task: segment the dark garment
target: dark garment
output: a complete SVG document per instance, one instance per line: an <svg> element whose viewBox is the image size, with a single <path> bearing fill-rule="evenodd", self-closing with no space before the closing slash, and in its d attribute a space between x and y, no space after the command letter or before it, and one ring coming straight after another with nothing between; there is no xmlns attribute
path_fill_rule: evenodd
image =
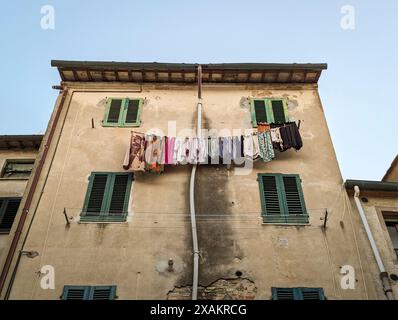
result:
<svg viewBox="0 0 398 320"><path fill-rule="evenodd" d="M291 148L293 148L296 150L300 150L303 145L302 139L296 123L295 122L291 122L279 128L282 140L283 140L283 148L279 148L280 151L285 151Z"/></svg>

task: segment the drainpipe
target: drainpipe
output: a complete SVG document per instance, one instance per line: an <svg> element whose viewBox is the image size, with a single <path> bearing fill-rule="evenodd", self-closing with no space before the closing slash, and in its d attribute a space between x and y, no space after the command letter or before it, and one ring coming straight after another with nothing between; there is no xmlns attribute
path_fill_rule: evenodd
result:
<svg viewBox="0 0 398 320"><path fill-rule="evenodd" d="M386 272L383 262L381 258L370 228L365 214L361 203L359 199L360 191L359 187L356 184L354 187L354 199L361 218L363 224L375 258L380 272L380 277L383 287L384 292L388 300L395 300L394 296L390 282L388 272Z"/></svg>
<svg viewBox="0 0 398 320"><path fill-rule="evenodd" d="M63 90L61 100L57 110L50 128L47 140L44 146L42 155L40 159L38 159L38 164L33 177L32 182L27 195L18 224L9 249L3 269L0 276L0 296L4 287L11 264L18 245L19 240L21 236L26 219L29 212L30 208L43 167L46 160L51 143L52 142L56 127L62 111L65 99L67 94L67 90Z"/></svg>
<svg viewBox="0 0 398 320"><path fill-rule="evenodd" d="M195 163L192 168L190 182L190 189L189 193L190 197L190 205L191 227L192 231L193 251L193 275L192 296L192 300L197 300L198 279L199 259L199 252L197 235L196 220L195 210L194 191L195 177L197 168L197 164ZM202 117L202 97L201 93L202 89L202 69L200 64L197 69L198 87L198 92L197 115L197 137L201 137Z"/></svg>

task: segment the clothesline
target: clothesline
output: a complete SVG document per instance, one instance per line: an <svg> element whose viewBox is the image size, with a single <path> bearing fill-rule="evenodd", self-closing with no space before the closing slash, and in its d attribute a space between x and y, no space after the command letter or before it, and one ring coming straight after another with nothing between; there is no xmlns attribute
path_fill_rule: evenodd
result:
<svg viewBox="0 0 398 320"><path fill-rule="evenodd" d="M275 156L275 150L283 152L291 148L298 150L302 147L302 140L296 122L290 122L278 125L263 123L258 123L257 131L239 136L234 136L216 137L212 136L204 137L187 137L183 138L163 136L132 131L123 165L124 170L161 173L164 169L164 165L209 164L232 164L241 165L246 161L253 161L260 159L266 162L271 161Z"/></svg>

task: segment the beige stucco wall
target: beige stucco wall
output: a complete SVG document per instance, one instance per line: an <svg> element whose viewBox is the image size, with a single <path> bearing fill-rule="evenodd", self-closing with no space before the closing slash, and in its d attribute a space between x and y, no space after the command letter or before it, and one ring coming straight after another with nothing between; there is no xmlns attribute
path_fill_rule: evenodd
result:
<svg viewBox="0 0 398 320"><path fill-rule="evenodd" d="M184 128L194 128L196 121L196 88L192 86L143 85L142 92L126 92L139 90L138 86L127 85L98 84L69 90L56 133L32 206L35 216L24 250L37 250L40 255L33 259L22 256L10 299L59 299L64 285L117 285L118 299L165 299L168 292L178 286L190 285L192 274L192 253L188 195L190 166L167 167L163 175L136 174L130 197L128 222L116 224L79 223L79 214L82 207L90 173L94 171L121 172L130 129L101 127L106 97L146 98L140 131L144 132L151 128L158 128L167 133L168 121L176 121L178 131ZM250 128L250 113L245 97L283 97L289 99L289 115L292 120L301 120L301 130L304 146L299 152L292 150L280 154L270 163L256 162L253 171L247 175L236 175L236 168L200 166L197 175L196 190L199 246L201 251L199 285L206 286L221 278L234 278L237 270L257 286L256 299L270 299L272 287L323 287L328 299L349 299L384 298L383 293L373 279L373 273L363 268L357 251L354 220L346 204L341 176L316 87L312 85L297 86L267 85L205 85L203 89L204 124L206 128L219 129ZM257 173L300 173L306 205L310 216L310 224L306 226L288 226L262 225L260 217L261 209ZM357 282L355 290L342 290L340 286L340 267L344 265L353 265L356 271ZM52 265L55 269L55 290L43 290L37 273L43 265ZM175 273L158 272L169 258L175 259ZM326 207L329 213L326 231L321 228ZM64 207L72 223L67 227L63 213ZM91 129L91 118L94 118L95 128ZM85 90L96 90L100 92L81 92Z"/></svg>
<svg viewBox="0 0 398 320"><path fill-rule="evenodd" d="M395 158L382 181L393 182L398 182L398 158Z"/></svg>
<svg viewBox="0 0 398 320"><path fill-rule="evenodd" d="M385 224L382 213L383 211L396 212L398 216L398 198L395 193L361 191L360 198L366 198L368 202L361 201L367 220L381 257L386 270L390 274L394 274L398 275L398 260ZM370 272L374 274L375 285L380 286L379 275L379 270L376 265L374 256L371 249L370 244L366 235L364 228L359 228L359 235L358 239L361 256L364 261L364 267ZM349 192L352 211L357 213L357 208L355 204L352 192ZM396 299L398 296L398 283L392 281L392 286ZM355 223L361 224L359 214L355 214Z"/></svg>
<svg viewBox="0 0 398 320"><path fill-rule="evenodd" d="M22 197L24 193L28 180L29 179L17 178L0 178L0 197ZM5 166L6 160L29 159L35 159L37 154L37 150L0 150L0 173ZM0 258L6 253L8 246L8 242L10 239L10 234L0 234Z"/></svg>

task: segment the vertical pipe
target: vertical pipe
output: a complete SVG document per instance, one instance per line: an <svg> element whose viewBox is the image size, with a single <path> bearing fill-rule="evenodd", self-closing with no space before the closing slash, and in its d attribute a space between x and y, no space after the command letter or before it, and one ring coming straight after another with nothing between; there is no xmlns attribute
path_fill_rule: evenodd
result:
<svg viewBox="0 0 398 320"><path fill-rule="evenodd" d="M189 191L190 199L190 208L191 224L193 247L193 275L192 296L192 300L197 300L198 279L199 265L199 252L197 234L196 220L194 192L195 177L197 168L197 164L195 163L192 168L190 182L190 193ZM200 65L199 65L197 70L198 88L197 118L197 137L201 137L202 117L202 94L201 90L202 86L202 69Z"/></svg>
<svg viewBox="0 0 398 320"><path fill-rule="evenodd" d="M388 300L395 300L389 280L389 279L379 252L371 231L365 214L362 206L359 199L360 191L359 187L355 185L354 190L354 199L367 235L369 241L374 255L380 272L380 278L382 282L383 288Z"/></svg>

